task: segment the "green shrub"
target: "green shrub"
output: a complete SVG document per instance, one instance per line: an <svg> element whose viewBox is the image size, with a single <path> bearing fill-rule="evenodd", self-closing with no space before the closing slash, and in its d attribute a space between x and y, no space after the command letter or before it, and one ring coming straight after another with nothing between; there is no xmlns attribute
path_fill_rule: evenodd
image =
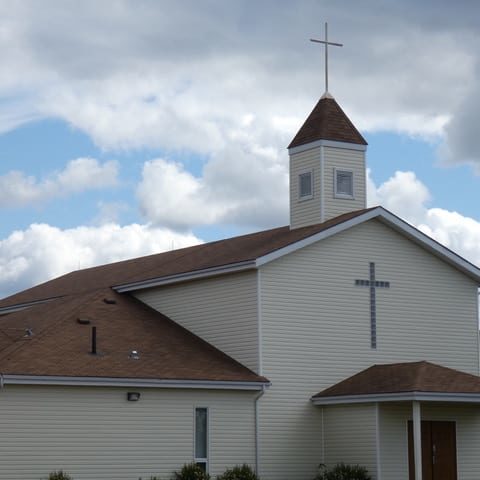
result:
<svg viewBox="0 0 480 480"><path fill-rule="evenodd" d="M65 473L61 470L57 471L59 472L55 471L50 473L48 477L48 480L73 480L71 476Z"/></svg>
<svg viewBox="0 0 480 480"><path fill-rule="evenodd" d="M319 467L319 472L314 480L372 480L366 468L358 465L347 465L343 463L339 463L331 469L327 469L325 465L321 464Z"/></svg>
<svg viewBox="0 0 480 480"><path fill-rule="evenodd" d="M180 472L174 472L174 480L210 480L210 475L204 471L201 467L194 463L189 463L191 464L186 464L181 468Z"/></svg>
<svg viewBox="0 0 480 480"><path fill-rule="evenodd" d="M238 465L230 469L228 469L221 475L217 477L217 480L259 480L256 474L250 466L246 464L240 466Z"/></svg>

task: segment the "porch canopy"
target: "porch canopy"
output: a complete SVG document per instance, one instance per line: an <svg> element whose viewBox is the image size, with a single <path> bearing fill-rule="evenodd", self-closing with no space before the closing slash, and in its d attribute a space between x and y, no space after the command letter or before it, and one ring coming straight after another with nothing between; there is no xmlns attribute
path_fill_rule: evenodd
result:
<svg viewBox="0 0 480 480"><path fill-rule="evenodd" d="M480 404L480 377L424 361L419 362L375 365L320 392L312 397L313 404L323 406L368 403L375 403L377 410L376 440L377 444L377 472L380 461L379 452L378 405L385 402L406 402L412 405L412 455L409 454L409 479L422 480L437 478L432 472L432 468L438 468L443 472L440 478L457 479L456 454L454 446L446 455L442 454L442 462L437 461L440 457L436 450L436 446L430 451L431 445L422 446L423 435L422 418L422 404L428 404L432 402ZM438 450L445 452L443 443ZM451 443L456 445L454 436ZM425 447L425 456L421 453ZM450 441L444 437L443 442Z"/></svg>
<svg viewBox="0 0 480 480"><path fill-rule="evenodd" d="M480 377L425 361L419 362L401 363L372 366L318 393L312 397L312 402L316 405L327 405L378 402L401 401L455 402L480 403Z"/></svg>

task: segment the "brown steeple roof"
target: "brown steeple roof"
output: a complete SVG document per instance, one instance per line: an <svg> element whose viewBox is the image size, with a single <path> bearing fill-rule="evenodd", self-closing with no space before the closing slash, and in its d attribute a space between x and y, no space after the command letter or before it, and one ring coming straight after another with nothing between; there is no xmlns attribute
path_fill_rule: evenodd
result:
<svg viewBox="0 0 480 480"><path fill-rule="evenodd" d="M344 142L363 145L368 144L335 100L331 97L324 96L319 101L302 126L290 144L288 148L295 147L319 140L327 140Z"/></svg>

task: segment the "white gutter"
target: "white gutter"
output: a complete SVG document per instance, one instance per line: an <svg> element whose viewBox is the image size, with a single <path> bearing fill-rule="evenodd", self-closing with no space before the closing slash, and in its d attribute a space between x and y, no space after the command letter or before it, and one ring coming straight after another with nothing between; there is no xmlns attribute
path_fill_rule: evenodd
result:
<svg viewBox="0 0 480 480"><path fill-rule="evenodd" d="M117 387L168 388L200 389L243 390L263 391L268 384L263 382L214 381L202 380L172 380L150 379L122 378L100 377L79 377L57 376L14 375L13 375L5 374L1 376L4 385L50 385L73 386Z"/></svg>
<svg viewBox="0 0 480 480"><path fill-rule="evenodd" d="M480 403L480 393L459 393L425 392L404 392L402 393L374 394L337 396L325 397L312 397L311 400L314 405L328 405L349 404L383 402L410 401L448 402L463 403Z"/></svg>
<svg viewBox="0 0 480 480"><path fill-rule="evenodd" d="M167 276L157 277L152 279L114 286L111 288L120 293L127 292L147 288L166 285L181 282L219 275L221 274L232 273L255 268L255 259L246 261L230 264L204 269Z"/></svg>
<svg viewBox="0 0 480 480"><path fill-rule="evenodd" d="M259 421L258 402L265 392L266 387L265 383L262 387L262 391L256 396L254 400L255 416L255 472L258 477L260 476L260 461L259 457L260 453L259 436Z"/></svg>

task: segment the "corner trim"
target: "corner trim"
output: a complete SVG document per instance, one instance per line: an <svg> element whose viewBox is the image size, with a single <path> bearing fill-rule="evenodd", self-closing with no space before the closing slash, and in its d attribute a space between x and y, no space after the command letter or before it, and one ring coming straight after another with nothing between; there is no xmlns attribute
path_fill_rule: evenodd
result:
<svg viewBox="0 0 480 480"><path fill-rule="evenodd" d="M76 377L54 376L16 375L2 374L3 386L10 385L41 385L74 386L116 387L170 388L195 389L241 390L247 390L262 391L265 387L269 387L271 383L259 382L223 381L193 380L174 380L123 378L101 377Z"/></svg>

